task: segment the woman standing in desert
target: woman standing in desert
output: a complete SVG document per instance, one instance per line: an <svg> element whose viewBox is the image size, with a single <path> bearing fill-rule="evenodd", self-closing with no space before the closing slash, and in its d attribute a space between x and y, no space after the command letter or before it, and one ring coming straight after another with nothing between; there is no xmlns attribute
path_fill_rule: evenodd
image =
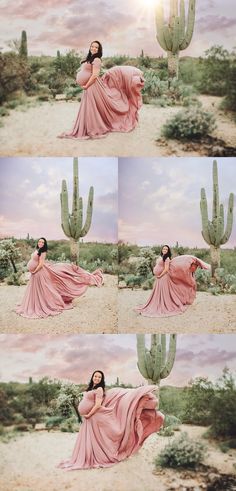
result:
<svg viewBox="0 0 236 491"><path fill-rule="evenodd" d="M80 429L72 456L70 460L61 462L59 467L69 470L103 467L108 467L123 460L138 451L146 438L152 433L156 432L162 427L164 420L162 413L156 410L157 400L153 393L156 389L156 386L144 386L133 389L117 388L106 390L104 374L101 370L96 370L92 375L86 391L83 395L83 399L79 404L78 409L84 420Z"/></svg>
<svg viewBox="0 0 236 491"><path fill-rule="evenodd" d="M81 101L78 114L73 128L71 132L65 132L58 136L61 138L86 139L93 138L100 138L111 132L129 132L134 129L138 121L138 112L142 103L141 90L144 85L143 73L135 67L127 66L117 66L108 70L104 75L100 76L101 66L101 60L103 51L100 41L93 41L90 46L87 57L81 63L81 67L77 74L76 81L84 90Z"/></svg>
<svg viewBox="0 0 236 491"><path fill-rule="evenodd" d="M172 259L171 251L169 245L163 245L160 257L156 259L156 264L153 270L156 280L151 294L145 305L136 307L135 310L140 314L147 317L167 317L183 313L187 309L188 305L192 304L196 295L196 283L194 273L198 267L204 269L210 269L210 265L192 255L186 255L178 256Z"/></svg>
<svg viewBox="0 0 236 491"><path fill-rule="evenodd" d="M21 305L16 308L16 313L24 317L31 318L39 318L53 316L59 314L64 310L73 308L72 303L73 299L84 294L88 287L93 285L97 286L101 286L103 282L103 278L102 271L98 269L92 273L87 272L77 265L68 263L61 263L51 264L45 260L48 248L46 239L42 237L37 242L36 250L33 253L27 267L31 274L29 282L23 299Z"/></svg>

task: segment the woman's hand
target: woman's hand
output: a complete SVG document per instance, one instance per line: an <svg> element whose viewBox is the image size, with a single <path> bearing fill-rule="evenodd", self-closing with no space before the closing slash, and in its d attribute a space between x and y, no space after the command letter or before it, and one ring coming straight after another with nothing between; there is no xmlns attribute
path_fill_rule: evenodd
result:
<svg viewBox="0 0 236 491"><path fill-rule="evenodd" d="M83 90L87 90L87 86L85 85L81 85L81 87Z"/></svg>
<svg viewBox="0 0 236 491"><path fill-rule="evenodd" d="M89 417L89 414L82 416L86 419L89 419L90 415Z"/></svg>

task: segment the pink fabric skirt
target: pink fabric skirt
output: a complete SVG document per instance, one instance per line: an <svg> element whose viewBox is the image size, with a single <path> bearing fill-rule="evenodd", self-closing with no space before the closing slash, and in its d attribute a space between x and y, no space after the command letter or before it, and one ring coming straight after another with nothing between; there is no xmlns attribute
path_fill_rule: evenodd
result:
<svg viewBox="0 0 236 491"><path fill-rule="evenodd" d="M150 434L158 431L162 426L164 421L164 417L162 413L156 410L157 400L153 392L158 387L154 386L146 386L133 389L127 389L119 388L111 389L106 392L102 406L89 418L84 420L80 429L71 460L60 462L59 467L69 470L103 467L108 467L128 457L134 453L140 448L144 441ZM84 397L78 408L81 415L88 413L94 405L95 401L95 391L84 392Z"/></svg>
<svg viewBox="0 0 236 491"><path fill-rule="evenodd" d="M136 307L135 310L142 315L148 317L167 317L183 313L187 309L188 305L192 304L196 295L196 281L194 275L194 270L199 267L203 269L210 269L210 265L191 255L183 255L173 258L170 262L170 267L168 272L160 278L156 279L152 292L146 303L146 304ZM164 263L161 259L154 269L154 273L157 277L163 271Z"/></svg>
<svg viewBox="0 0 236 491"><path fill-rule="evenodd" d="M73 299L84 294L89 285L101 286L103 282L103 277L101 271L97 270L92 273L87 272L80 267L73 264L62 263L52 264L46 262L43 267L36 273L31 275L22 303L16 308L16 313L27 318L41 318L60 314L63 310L73 308L72 303Z"/></svg>
<svg viewBox="0 0 236 491"><path fill-rule="evenodd" d="M140 109L142 102L141 90L144 85L143 73L137 68L129 66L118 66L110 69L101 77L98 77L94 83L89 88L83 92L78 114L72 131L61 134L59 138L87 139L104 137L108 132L129 132L134 129L138 121L138 110Z"/></svg>

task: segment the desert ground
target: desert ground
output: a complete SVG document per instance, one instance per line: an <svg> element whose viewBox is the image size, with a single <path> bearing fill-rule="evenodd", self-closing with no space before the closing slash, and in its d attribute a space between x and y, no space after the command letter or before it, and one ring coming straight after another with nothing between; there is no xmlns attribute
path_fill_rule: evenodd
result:
<svg viewBox="0 0 236 491"><path fill-rule="evenodd" d="M101 139L79 141L68 139L58 139L57 136L63 132L71 130L79 108L79 103L75 101L45 102L27 109L20 106L16 109L11 111L10 115L3 120L4 126L0 128L0 156L74 156L126 156L130 157L171 156L192 156L207 155L207 150L202 145L184 144L175 140L168 141L160 139L162 126L172 115L181 110L181 107L158 107L154 105L143 105L140 111L140 116L137 128L132 133L112 133ZM211 136L224 140L227 146L236 149L236 137L235 124L230 116L218 109L221 98L213 96L198 96L204 109L215 114L217 122L217 128ZM209 156L217 156L217 148L214 148Z"/></svg>
<svg viewBox="0 0 236 491"><path fill-rule="evenodd" d="M89 334L94 333L117 333L117 277L112 275L104 275L104 284L101 288L93 287L88 288L85 294L73 301L73 309L67 310L56 316L40 319L28 319L17 315L14 311L15 306L20 303L23 297L26 286L10 286L3 284L0 287L0 294L1 298L0 305L0 333L20 333L63 334L76 332Z"/></svg>
<svg viewBox="0 0 236 491"><path fill-rule="evenodd" d="M1 466L0 471L0 489L6 491L56 491L60 490L79 491L127 491L167 491L173 489L184 490L193 489L202 490L206 488L201 473L189 472L178 472L174 470L166 470L155 471L153 461L160 451L168 442L171 437L161 437L156 434L150 436L139 451L128 459L109 468L73 471L70 472L55 468L58 463L71 455L76 438L76 434L41 431L24 434L7 443L0 443ZM236 453L235 449L224 455L213 443L207 446L207 452L204 463L222 474L235 474L234 464ZM186 431L192 438L200 439L207 428L182 425L180 431Z"/></svg>
<svg viewBox="0 0 236 491"><path fill-rule="evenodd" d="M161 318L150 318L142 316L133 310L136 306L145 304L152 291L144 291L140 289L134 290L125 288L119 291L118 296L118 333L143 332L150 333L154 332L177 333L223 333L236 332L236 295L221 295L215 296L210 293L198 292L194 302L184 313L169 317Z"/></svg>

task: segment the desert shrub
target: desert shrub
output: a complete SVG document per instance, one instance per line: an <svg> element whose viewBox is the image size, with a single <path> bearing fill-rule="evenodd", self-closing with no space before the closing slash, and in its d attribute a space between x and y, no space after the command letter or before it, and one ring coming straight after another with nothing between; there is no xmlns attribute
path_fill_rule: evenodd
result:
<svg viewBox="0 0 236 491"><path fill-rule="evenodd" d="M104 63L106 68L108 69L114 67L112 66L125 65L129 58L127 55L117 55L106 59Z"/></svg>
<svg viewBox="0 0 236 491"><path fill-rule="evenodd" d="M236 77L236 59L235 59L230 66L228 74L225 81L226 86L225 89L225 98L222 105L223 108L228 109L235 112L236 110L236 81L235 83Z"/></svg>
<svg viewBox="0 0 236 491"><path fill-rule="evenodd" d="M0 436L3 436L5 434L5 430L3 425L1 423L0 426Z"/></svg>
<svg viewBox="0 0 236 491"><path fill-rule="evenodd" d="M79 431L80 426L77 421L76 418L72 417L65 420L65 421L60 424L60 431L63 432L68 432L73 433Z"/></svg>
<svg viewBox="0 0 236 491"><path fill-rule="evenodd" d="M151 69L149 70L145 70L144 72L145 84L143 90L143 99L145 103L149 103L151 99L157 98L163 96L163 94L165 94L167 87L167 82L165 81L160 80L160 79L156 71L156 70Z"/></svg>
<svg viewBox="0 0 236 491"><path fill-rule="evenodd" d="M30 78L30 69L27 62L24 58L20 57L14 52L7 52L5 53L0 53L0 103L8 100L11 95L17 91L22 90L27 90L27 85Z"/></svg>
<svg viewBox="0 0 236 491"><path fill-rule="evenodd" d="M195 273L195 275L197 286L197 290L200 291L208 291L209 288L211 283L211 272L207 270L205 270L198 268Z"/></svg>
<svg viewBox="0 0 236 491"><path fill-rule="evenodd" d="M14 426L14 431L21 432L25 432L29 431L29 427L28 424L24 423L21 423Z"/></svg>
<svg viewBox="0 0 236 491"><path fill-rule="evenodd" d="M213 46L205 51L204 58L200 60L199 69L199 73L200 77L197 83L197 86L201 93L219 96L224 96L226 92L226 85L229 74L230 66L230 58L231 56L229 52L221 46Z"/></svg>
<svg viewBox="0 0 236 491"><path fill-rule="evenodd" d="M166 427L164 427L159 431L159 435L162 436L166 437L170 437L174 435L174 430L172 426L170 425Z"/></svg>
<svg viewBox="0 0 236 491"><path fill-rule="evenodd" d="M3 117L9 115L9 111L8 111L7 107L3 106L1 107L0 108L0 117Z"/></svg>
<svg viewBox="0 0 236 491"><path fill-rule="evenodd" d="M225 369L221 378L217 382L216 384L214 396L211 401L211 425L210 430L212 435L217 437L226 438L236 438L236 413L235 409L236 405L236 388L234 379L232 375L227 368Z"/></svg>
<svg viewBox="0 0 236 491"><path fill-rule="evenodd" d="M138 275L142 277L143 279L147 278L147 277L150 273L150 266L147 260L143 259L143 261L138 265L136 270L137 274Z"/></svg>
<svg viewBox="0 0 236 491"><path fill-rule="evenodd" d="M6 282L8 285L12 285L19 286L26 284L26 282L23 278L22 275L22 271L17 271L16 273L12 273L6 278Z"/></svg>
<svg viewBox="0 0 236 491"><path fill-rule="evenodd" d="M58 416L52 416L48 418L47 419L45 423L46 428L51 429L59 427L64 421L64 420L63 416L60 416L56 415Z"/></svg>
<svg viewBox="0 0 236 491"><path fill-rule="evenodd" d="M204 111L196 107L190 107L190 108L182 110L176 114L166 122L162 129L162 135L168 138L183 140L187 140L200 139L215 129L215 120L213 114Z"/></svg>
<svg viewBox="0 0 236 491"><path fill-rule="evenodd" d="M125 280L127 287L133 288L139 286L141 286L142 281L142 277L135 275L126 275L125 278Z"/></svg>
<svg viewBox="0 0 236 491"><path fill-rule="evenodd" d="M161 452L155 461L156 466L178 468L194 468L203 461L204 455L204 446L201 442L195 441L190 439L187 433L183 432L180 436L173 439Z"/></svg>
<svg viewBox="0 0 236 491"><path fill-rule="evenodd" d="M183 422L188 423L199 425L207 425L211 424L211 403L214 396L214 387L212 383L207 378L199 377L191 381L191 386L185 389L185 408L183 414Z"/></svg>
<svg viewBox="0 0 236 491"><path fill-rule="evenodd" d="M181 420L174 415L167 415L169 414L165 415L164 427L172 426L173 427L177 428L181 424Z"/></svg>

